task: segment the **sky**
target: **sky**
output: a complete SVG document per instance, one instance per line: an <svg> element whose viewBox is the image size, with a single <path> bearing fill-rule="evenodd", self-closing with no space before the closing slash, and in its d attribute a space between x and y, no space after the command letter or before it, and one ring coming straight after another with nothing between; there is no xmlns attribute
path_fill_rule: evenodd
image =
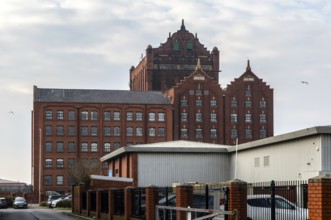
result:
<svg viewBox="0 0 331 220"><path fill-rule="evenodd" d="M331 1L325 0L203 0L83 0L0 0L0 98L1 102L0 115L0 178L22 182L31 183L31 112L33 108L33 85L42 88L98 89L129 90L129 68L138 64L148 45L156 47L165 42L169 34L178 31L184 18L186 30L198 36L200 42L210 51L215 45L220 51L220 86L224 88L243 73L249 60L253 72L274 90L274 134L277 135L316 126L331 125L331 101L329 93L331 78ZM305 80L308 84L300 82Z"/></svg>

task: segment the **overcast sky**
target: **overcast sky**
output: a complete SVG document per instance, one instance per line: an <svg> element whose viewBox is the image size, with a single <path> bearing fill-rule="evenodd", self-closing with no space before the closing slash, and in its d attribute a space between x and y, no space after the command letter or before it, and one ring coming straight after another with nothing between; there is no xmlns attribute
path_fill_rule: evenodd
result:
<svg viewBox="0 0 331 220"><path fill-rule="evenodd" d="M31 115L33 100L33 85L44 88L106 89L128 90L130 65L137 65L141 56L149 44L156 47L165 42L170 32L173 33L180 29L181 19L185 20L186 29L197 35L201 43L211 51L215 45L220 51L220 62L221 66L220 81L222 89L245 71L248 57L251 62L252 71L274 89L274 135L282 134L310 127L331 124L330 110L331 106L330 92L331 72L331 2L326 0L204 0L79 0L0 0L0 98L1 102L0 127L0 178L31 183ZM308 85L300 82L307 81Z"/></svg>

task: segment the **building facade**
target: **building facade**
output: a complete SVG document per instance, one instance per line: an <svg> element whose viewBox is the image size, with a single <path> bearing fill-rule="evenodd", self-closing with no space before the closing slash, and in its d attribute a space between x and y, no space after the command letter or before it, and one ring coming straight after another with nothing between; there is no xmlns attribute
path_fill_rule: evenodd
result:
<svg viewBox="0 0 331 220"><path fill-rule="evenodd" d="M172 106L168 99L163 97L162 92L146 92L91 90L53 89L43 89L34 87L34 108L32 114L33 121L32 130L32 183L35 192L37 191L41 194L47 191L57 191L63 193L69 192L75 180L69 173L71 169L80 164L97 169L93 170L99 174L108 175L108 165L100 163L99 158L121 147L132 144L151 143L172 140Z"/></svg>
<svg viewBox="0 0 331 220"><path fill-rule="evenodd" d="M132 66L130 70L130 91L162 91L170 97L174 106L174 140L180 139L230 145L247 142L273 136L273 90L253 72L248 61L245 72L224 88L219 85L220 59L220 53L216 46L210 53L199 41L198 37L187 31L183 20L180 30L169 36L166 42L155 48L149 45L146 50L146 54L136 67Z"/></svg>
<svg viewBox="0 0 331 220"><path fill-rule="evenodd" d="M242 143L273 136L273 90L251 70L249 60L245 72L225 88L221 88L219 81L220 63L219 51L215 46L211 52L201 44L197 36L187 31L183 21L180 30L169 36L166 42L156 49L149 45L146 50L146 54L138 65L130 68L130 91L73 89L54 89L34 87L34 94L32 118L32 183L34 190L41 195L48 191L68 192L75 180L69 173L71 169L81 165L97 168L92 172L97 174L117 176L116 169L109 173L108 165L100 163L99 158L121 147L125 146L177 140L193 141L220 144L233 145L237 142ZM123 169L129 174L135 175L135 169ZM127 167L135 161L133 157L125 163Z"/></svg>
<svg viewBox="0 0 331 220"><path fill-rule="evenodd" d="M197 63L197 59L199 58L203 69L210 77L217 81L218 81L219 67L219 51L215 46L210 53L199 41L197 34L194 35L185 29L184 21L182 21L181 29L172 35L169 32L169 36L166 42L162 44L157 48L153 48L149 44L146 50L146 55L136 67L131 66L130 73L130 90L147 91L165 91L174 86L187 76L191 75L195 68Z"/></svg>

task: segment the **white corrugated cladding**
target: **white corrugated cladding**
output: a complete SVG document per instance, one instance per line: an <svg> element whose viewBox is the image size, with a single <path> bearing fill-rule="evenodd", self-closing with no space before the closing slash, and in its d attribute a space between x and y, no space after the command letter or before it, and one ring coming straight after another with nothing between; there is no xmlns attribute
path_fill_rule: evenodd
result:
<svg viewBox="0 0 331 220"><path fill-rule="evenodd" d="M311 136L298 139L292 139L285 142L279 142L261 147L253 148L239 151L237 163L237 178L244 181L251 182L261 182L274 180L277 181L300 180L307 180L318 175L321 168L321 140L320 136ZM234 178L235 162L235 152L232 152L231 159L231 170L230 179ZM329 159L330 161L330 144L327 149L328 151ZM325 166L330 166L330 164L325 164Z"/></svg>
<svg viewBox="0 0 331 220"><path fill-rule="evenodd" d="M330 173L331 171L331 135L322 135L321 147L322 163L321 165L322 167L321 171L323 172Z"/></svg>
<svg viewBox="0 0 331 220"><path fill-rule="evenodd" d="M179 182L183 183L188 182L199 182L203 183L210 182L221 182L229 180L229 155L225 153L138 153L138 186L145 186L151 185L160 186L171 186L172 183Z"/></svg>

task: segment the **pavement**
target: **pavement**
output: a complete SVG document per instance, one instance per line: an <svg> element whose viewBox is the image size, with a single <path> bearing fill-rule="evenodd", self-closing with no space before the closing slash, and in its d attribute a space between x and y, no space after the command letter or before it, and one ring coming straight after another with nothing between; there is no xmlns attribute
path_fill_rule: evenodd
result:
<svg viewBox="0 0 331 220"><path fill-rule="evenodd" d="M65 214L69 216L72 216L79 219L86 220L95 220L95 218L92 218L78 215L74 213L73 214L71 209L67 209L55 208L54 210L62 211ZM29 204L28 207L30 209L50 209L50 208L46 206L42 207L44 206L39 206L39 204Z"/></svg>

